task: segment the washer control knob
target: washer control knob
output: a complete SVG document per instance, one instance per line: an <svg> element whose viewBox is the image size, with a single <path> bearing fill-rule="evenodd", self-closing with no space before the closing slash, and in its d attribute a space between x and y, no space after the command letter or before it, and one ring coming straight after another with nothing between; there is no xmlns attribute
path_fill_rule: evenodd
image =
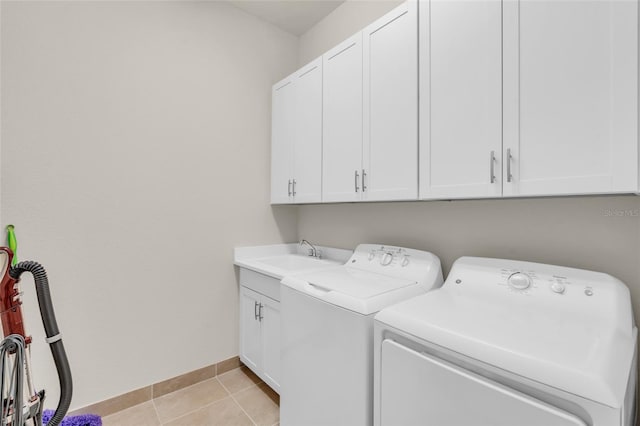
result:
<svg viewBox="0 0 640 426"><path fill-rule="evenodd" d="M403 267L405 267L410 263L409 256L405 255L402 260L401 265Z"/></svg>
<svg viewBox="0 0 640 426"><path fill-rule="evenodd" d="M381 265L384 266L388 266L393 260L393 254L390 252L385 252L380 261Z"/></svg>
<svg viewBox="0 0 640 426"><path fill-rule="evenodd" d="M523 290L528 288L531 284L531 278L526 274L521 272L517 272L510 275L508 279L508 283L511 287L519 290Z"/></svg>
<svg viewBox="0 0 640 426"><path fill-rule="evenodd" d="M566 285L560 282L555 282L551 284L551 290L556 293L561 294L565 293Z"/></svg>

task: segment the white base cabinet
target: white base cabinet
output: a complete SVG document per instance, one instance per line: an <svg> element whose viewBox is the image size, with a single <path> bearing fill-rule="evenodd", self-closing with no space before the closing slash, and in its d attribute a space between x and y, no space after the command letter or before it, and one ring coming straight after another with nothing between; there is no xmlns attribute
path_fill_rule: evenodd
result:
<svg viewBox="0 0 640 426"><path fill-rule="evenodd" d="M250 271L241 269L240 304L240 360L275 391L280 393L280 301L253 290L262 287L266 281L268 287L279 288L279 280Z"/></svg>

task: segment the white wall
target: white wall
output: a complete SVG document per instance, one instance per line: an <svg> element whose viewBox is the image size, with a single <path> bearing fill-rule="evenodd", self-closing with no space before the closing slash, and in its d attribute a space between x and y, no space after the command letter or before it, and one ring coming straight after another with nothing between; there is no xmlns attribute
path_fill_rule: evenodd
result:
<svg viewBox="0 0 640 426"><path fill-rule="evenodd" d="M1 212L3 222L16 224L21 259L39 260L48 270L57 314L74 375L75 394L71 408L83 406L238 355L237 318L237 283L232 262L232 247L291 241L296 239L296 208L269 207L270 86L297 67L297 39L223 2L3 2L1 27L2 69L2 161ZM31 278L24 278L27 325L35 337L33 357L36 381L51 393L46 406L55 407L58 386L48 348L44 343Z"/></svg>
<svg viewBox="0 0 640 426"><path fill-rule="evenodd" d="M481 200L438 202L343 204L308 206L300 207L298 213L298 236L319 244L344 248L352 248L359 243L369 242L403 246L431 251L441 258L446 274L454 261L460 256L468 255L527 260L595 270L612 274L630 286L636 316L640 321L640 196L618 196L613 197L580 197L568 198ZM398 4L392 1L368 2L350 0L339 7L300 38L299 63L303 64L331 48L341 40L356 32Z"/></svg>

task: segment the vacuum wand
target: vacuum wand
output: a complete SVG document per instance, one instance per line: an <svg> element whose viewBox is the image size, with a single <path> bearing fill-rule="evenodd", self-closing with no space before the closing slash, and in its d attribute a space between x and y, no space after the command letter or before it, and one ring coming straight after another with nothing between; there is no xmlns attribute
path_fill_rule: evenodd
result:
<svg viewBox="0 0 640 426"><path fill-rule="evenodd" d="M25 272L31 273L34 278L38 303L47 341L50 346L59 378L60 386L60 399L55 412L47 425L56 426L62 421L70 406L72 395L72 380L70 368L57 323L52 303L46 271L39 263L31 261L24 261L12 266L13 252L8 247L0 247L0 258L4 260L4 268L0 285L0 317L5 338L21 336L27 349L31 341L31 337L26 335L25 332L21 306L22 302L19 287L21 275ZM38 409L32 415L38 425L42 425L42 400L44 396L44 391L35 394L30 392L32 406L35 399L39 399ZM27 369L27 376L30 376L30 362L28 352L24 363ZM23 411L25 407L13 407L14 414L18 410ZM14 420L23 417L21 416L14 416ZM5 403L10 404L11 400ZM26 377L29 382L30 377Z"/></svg>

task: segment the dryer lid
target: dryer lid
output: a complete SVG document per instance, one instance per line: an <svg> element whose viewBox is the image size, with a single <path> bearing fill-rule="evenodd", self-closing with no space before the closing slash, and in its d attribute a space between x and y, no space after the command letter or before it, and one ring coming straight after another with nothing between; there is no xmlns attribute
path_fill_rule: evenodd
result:
<svg viewBox="0 0 640 426"><path fill-rule="evenodd" d="M286 277L280 282L291 288L327 302L353 311L365 315L374 313L389 305L419 294L423 294L425 290L414 280L393 277L344 266L300 275Z"/></svg>
<svg viewBox="0 0 640 426"><path fill-rule="evenodd" d="M453 351L543 384L616 408L622 405L633 360L638 330L634 326L628 289L619 281L605 274L531 263L473 258L460 258L454 265L443 287L434 291L385 309L376 316L377 321ZM513 288L507 280L515 273L525 273L531 280L530 286L524 289ZM558 293L553 290L559 281L564 287L564 293ZM522 286L522 282L515 280L516 286Z"/></svg>

